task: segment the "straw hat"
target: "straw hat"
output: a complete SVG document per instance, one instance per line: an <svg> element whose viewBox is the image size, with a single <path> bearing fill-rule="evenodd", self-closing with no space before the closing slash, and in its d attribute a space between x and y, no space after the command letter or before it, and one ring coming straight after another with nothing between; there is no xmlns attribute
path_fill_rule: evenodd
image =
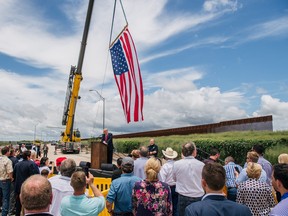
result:
<svg viewBox="0 0 288 216"><path fill-rule="evenodd" d="M176 158L178 155L178 153L171 148L169 146L168 148L167 146L166 151L162 150L163 155L167 158L172 159Z"/></svg>

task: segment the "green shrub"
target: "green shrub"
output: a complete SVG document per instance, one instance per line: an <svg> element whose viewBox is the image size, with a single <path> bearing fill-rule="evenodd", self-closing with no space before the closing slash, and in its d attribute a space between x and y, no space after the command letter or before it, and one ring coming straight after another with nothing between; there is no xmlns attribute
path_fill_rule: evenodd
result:
<svg viewBox="0 0 288 216"><path fill-rule="evenodd" d="M140 142L135 141L131 140L132 141L118 141L114 142L114 146L115 146L117 152L128 153L130 153L132 150L137 149L140 147Z"/></svg>
<svg viewBox="0 0 288 216"><path fill-rule="evenodd" d="M161 150L165 150L167 147L171 147L178 152L178 160L181 156L182 145L190 141L194 141L198 149L199 158L207 158L211 148L215 147L219 149L221 154L220 158L223 162L227 156L231 156L242 166L246 160L246 155L249 150L251 150L252 146L256 144L262 144L266 149L265 157L273 164L277 163L278 156L282 153L288 153L288 131L279 131L275 132L269 131L240 131L236 132L230 132L218 133L202 134L178 135L155 137L155 142L158 146L159 150L158 156L162 158L162 154ZM135 149L142 145L148 146L151 137L141 137L137 138L129 138L113 139L118 152L130 153L132 149Z"/></svg>

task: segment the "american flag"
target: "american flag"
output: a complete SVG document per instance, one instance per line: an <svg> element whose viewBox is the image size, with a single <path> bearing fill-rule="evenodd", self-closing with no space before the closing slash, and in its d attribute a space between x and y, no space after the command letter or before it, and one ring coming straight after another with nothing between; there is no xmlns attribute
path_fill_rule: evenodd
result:
<svg viewBox="0 0 288 216"><path fill-rule="evenodd" d="M112 46L110 47L110 51L114 73L115 80L119 91L122 105L127 122L128 123L132 121L136 122L144 120L143 115L143 106L144 96L142 79L135 46L131 34L126 26L123 31Z"/></svg>

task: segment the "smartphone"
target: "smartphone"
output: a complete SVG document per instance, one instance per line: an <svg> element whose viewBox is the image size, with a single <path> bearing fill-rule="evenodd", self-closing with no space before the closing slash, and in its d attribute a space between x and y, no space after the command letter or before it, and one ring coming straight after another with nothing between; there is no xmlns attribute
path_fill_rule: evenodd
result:
<svg viewBox="0 0 288 216"><path fill-rule="evenodd" d="M238 167L234 167L236 171L236 172L240 173L240 171Z"/></svg>
<svg viewBox="0 0 288 216"><path fill-rule="evenodd" d="M86 176L89 177L89 168L86 166L83 168Z"/></svg>

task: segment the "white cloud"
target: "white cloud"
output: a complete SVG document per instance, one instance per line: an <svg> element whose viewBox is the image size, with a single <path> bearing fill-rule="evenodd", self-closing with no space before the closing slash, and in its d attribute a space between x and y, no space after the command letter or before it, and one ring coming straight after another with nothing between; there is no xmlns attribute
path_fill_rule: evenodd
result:
<svg viewBox="0 0 288 216"><path fill-rule="evenodd" d="M145 88L148 92L150 88L162 88L169 91L174 91L178 92L180 91L195 90L196 88L194 81L201 79L203 76L203 72L191 67L192 68L185 68L166 71L158 72L152 76L151 75L147 76L148 77L144 79L145 86Z"/></svg>
<svg viewBox="0 0 288 216"><path fill-rule="evenodd" d="M288 119L287 115L288 111L288 102L286 102L280 101L280 100L269 95L263 95L261 98L261 104L260 109L253 113L253 116L269 115L273 115L273 120L274 130L287 130L287 125Z"/></svg>
<svg viewBox="0 0 288 216"><path fill-rule="evenodd" d="M246 40L255 40L267 37L279 36L283 35L287 35L288 31L288 18L287 16L283 16L276 19L272 20L252 26L249 30L251 31L249 35L247 36Z"/></svg>
<svg viewBox="0 0 288 216"><path fill-rule="evenodd" d="M189 49L196 48L203 46L207 46L218 45L223 43L229 40L229 38L227 37L210 37L201 40L197 40L197 41L181 47L174 49L169 50L162 52L158 52L157 54L153 55L153 54L140 60L140 63L145 63L156 59L161 58L168 56L177 54Z"/></svg>
<svg viewBox="0 0 288 216"><path fill-rule="evenodd" d="M238 8L239 7L238 2L237 0L206 0L203 5L203 9L206 11L211 12L217 11L222 9L223 11L223 7L226 11L228 9L232 11L236 11Z"/></svg>
<svg viewBox="0 0 288 216"><path fill-rule="evenodd" d="M1 139L33 139L35 126L37 130L37 137L44 136L55 139L60 133L61 122L66 88L70 65L76 65L79 52L88 1L68 1L60 8L65 14L71 28L68 34L58 30L59 20L49 20L45 15L45 8L38 8L24 1L9 0L0 2L0 42L0 52L5 54L32 67L47 69L47 73L42 76L25 75L23 71L6 71L0 68L0 90L1 98L0 111L1 125L0 129ZM88 89L100 89L104 79L104 89L102 94L106 101L106 124L112 132L118 133L132 131L141 131L217 122L230 119L246 117L246 112L239 108L246 101L240 91L223 92L217 87L197 87L196 82L204 78L206 72L195 67L180 68L164 71L142 71L145 91L144 117L145 122L126 124L117 89L114 80L109 55L107 59L113 1L97 1L95 3L83 68L83 78L80 91L81 100L78 101L75 120L75 127L81 130L83 137L88 137L102 132L102 103L96 95ZM126 1L124 5L129 22L130 29L140 54L159 43L176 35L218 18L225 13L235 11L237 1L206 1L203 11L196 14L188 13L167 13L164 7L168 4L168 0ZM186 46L156 54L150 58L143 56L140 62L147 62L160 57L175 54L194 47L224 43L229 37L211 37ZM124 25L123 16L118 4L115 24L114 37ZM46 128L53 125L57 128Z"/></svg>

